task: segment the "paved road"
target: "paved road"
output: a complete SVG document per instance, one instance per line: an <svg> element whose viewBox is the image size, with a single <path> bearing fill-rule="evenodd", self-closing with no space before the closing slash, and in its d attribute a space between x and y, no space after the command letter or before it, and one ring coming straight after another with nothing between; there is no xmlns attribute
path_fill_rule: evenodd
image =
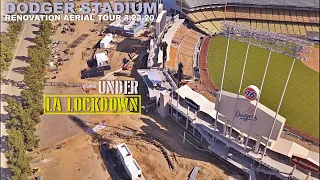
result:
<svg viewBox="0 0 320 180"><path fill-rule="evenodd" d="M28 46L32 45L32 41L35 36L33 31L37 31L38 29L35 25L40 22L27 22L22 32L21 37L18 43L16 52L15 52L13 60L10 67L9 66L9 71L4 74L5 79L7 79L12 82L18 82L23 80L23 73L24 69L27 65L27 59L28 51L27 53ZM5 140L7 135L4 122L5 122L7 112L4 111L4 106L6 106L5 98L10 96L18 98L22 89L23 84L19 83L14 85L14 86L10 83L6 85L2 84L1 89L1 127L1 180L8 179L9 169L7 168L6 161L4 154L7 150Z"/></svg>

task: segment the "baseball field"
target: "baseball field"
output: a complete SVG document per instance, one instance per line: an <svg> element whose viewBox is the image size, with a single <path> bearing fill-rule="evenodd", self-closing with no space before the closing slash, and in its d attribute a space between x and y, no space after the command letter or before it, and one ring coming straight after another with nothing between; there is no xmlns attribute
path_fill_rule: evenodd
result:
<svg viewBox="0 0 320 180"><path fill-rule="evenodd" d="M319 73L309 68L300 61L296 61L279 114L286 118L286 125L287 125L319 139ZM276 53L272 53L261 96L260 102L274 111L276 111L293 59L284 55ZM230 40L229 52L227 61L224 85L223 89L234 93L238 92L239 85L246 52L247 45L238 41ZM250 46L250 48L246 68L241 91L249 85L254 85L260 87L266 64L269 53L269 51L258 47ZM226 49L227 39L223 37L216 37L212 39L209 50L208 59L208 70L211 78L215 85L220 88Z"/></svg>

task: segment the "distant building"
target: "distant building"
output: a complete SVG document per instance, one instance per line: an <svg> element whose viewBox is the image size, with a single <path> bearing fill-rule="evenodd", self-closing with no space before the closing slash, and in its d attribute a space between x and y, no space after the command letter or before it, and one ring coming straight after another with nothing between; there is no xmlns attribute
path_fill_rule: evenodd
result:
<svg viewBox="0 0 320 180"><path fill-rule="evenodd" d="M133 21L126 20L128 21L123 20L121 21L116 21L110 24L109 29L110 32L116 34L124 36L134 37L136 33L143 29L145 27L146 23L144 19L143 19L140 21L131 20Z"/></svg>
<svg viewBox="0 0 320 180"><path fill-rule="evenodd" d="M117 154L120 160L128 174L132 180L137 180L142 179L142 171L135 159L133 159L132 155L129 149L125 143L120 143L122 144L117 145Z"/></svg>
<svg viewBox="0 0 320 180"><path fill-rule="evenodd" d="M97 53L96 55L95 53L95 58L97 63L97 67L109 66L108 65L108 58L107 53Z"/></svg>
<svg viewBox="0 0 320 180"><path fill-rule="evenodd" d="M110 43L112 40L113 39L112 34L107 34L100 42L100 48L104 48L103 49L107 48Z"/></svg>

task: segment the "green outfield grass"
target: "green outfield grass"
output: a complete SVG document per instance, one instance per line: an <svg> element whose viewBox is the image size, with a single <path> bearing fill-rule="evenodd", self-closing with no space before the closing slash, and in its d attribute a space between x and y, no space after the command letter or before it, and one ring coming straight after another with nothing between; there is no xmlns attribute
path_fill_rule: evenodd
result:
<svg viewBox="0 0 320 180"><path fill-rule="evenodd" d="M319 137L319 73L312 70L299 61L296 61L279 114L286 118L286 124L312 136ZM263 89L260 102L271 109L276 111L293 59L282 54L272 53L270 62ZM230 40L229 52L228 57L224 85L223 89L234 93L238 92L240 81L247 45L238 41ZM241 93L245 87L252 84L260 87L269 52L267 50L252 46L250 48ZM217 37L212 39L209 51L208 60L208 68L213 82L220 88L226 49L227 39L223 37Z"/></svg>

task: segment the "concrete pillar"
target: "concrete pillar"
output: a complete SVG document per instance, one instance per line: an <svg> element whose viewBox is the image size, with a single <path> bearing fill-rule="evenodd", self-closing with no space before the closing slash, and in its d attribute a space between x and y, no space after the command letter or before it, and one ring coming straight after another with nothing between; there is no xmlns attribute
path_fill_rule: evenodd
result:
<svg viewBox="0 0 320 180"><path fill-rule="evenodd" d="M184 144L185 142L185 133L184 131L183 142Z"/></svg>
<svg viewBox="0 0 320 180"><path fill-rule="evenodd" d="M258 152L261 140L262 136L261 138L261 135L259 135L258 139L255 145L254 152Z"/></svg>
<svg viewBox="0 0 320 180"><path fill-rule="evenodd" d="M167 91L162 91L160 94L160 105L161 106L157 107L158 112L160 115L160 116L164 118L168 116L169 115L168 110L168 105L169 105L168 103L170 99L170 93Z"/></svg>
<svg viewBox="0 0 320 180"><path fill-rule="evenodd" d="M172 113L173 107L172 108L173 104L173 90L171 93L171 107L170 105L171 109L171 118L173 113L173 111Z"/></svg>
<svg viewBox="0 0 320 180"><path fill-rule="evenodd" d="M290 174L290 175L294 175L293 174L296 168L296 166L295 164Z"/></svg>
<svg viewBox="0 0 320 180"><path fill-rule="evenodd" d="M195 127L193 127L193 132L192 130L193 137L195 132Z"/></svg>
<svg viewBox="0 0 320 180"><path fill-rule="evenodd" d="M268 180L270 180L271 176L271 174L269 174Z"/></svg>
<svg viewBox="0 0 320 180"><path fill-rule="evenodd" d="M189 117L187 115L186 124L185 128L188 129L189 119Z"/></svg>
<svg viewBox="0 0 320 180"><path fill-rule="evenodd" d="M186 124L186 128L185 126L186 130L188 128L189 118L189 107L188 105L187 112Z"/></svg>
<svg viewBox="0 0 320 180"><path fill-rule="evenodd" d="M187 108L187 116L189 113L189 105Z"/></svg>
<svg viewBox="0 0 320 180"><path fill-rule="evenodd" d="M309 171L307 176L306 179L307 180L308 180L311 175L311 171Z"/></svg>
<svg viewBox="0 0 320 180"><path fill-rule="evenodd" d="M195 111L195 119L194 117L195 121L197 117L197 111Z"/></svg>
<svg viewBox="0 0 320 180"><path fill-rule="evenodd" d="M179 101L179 92L178 90L177 97L177 107L178 109Z"/></svg>

